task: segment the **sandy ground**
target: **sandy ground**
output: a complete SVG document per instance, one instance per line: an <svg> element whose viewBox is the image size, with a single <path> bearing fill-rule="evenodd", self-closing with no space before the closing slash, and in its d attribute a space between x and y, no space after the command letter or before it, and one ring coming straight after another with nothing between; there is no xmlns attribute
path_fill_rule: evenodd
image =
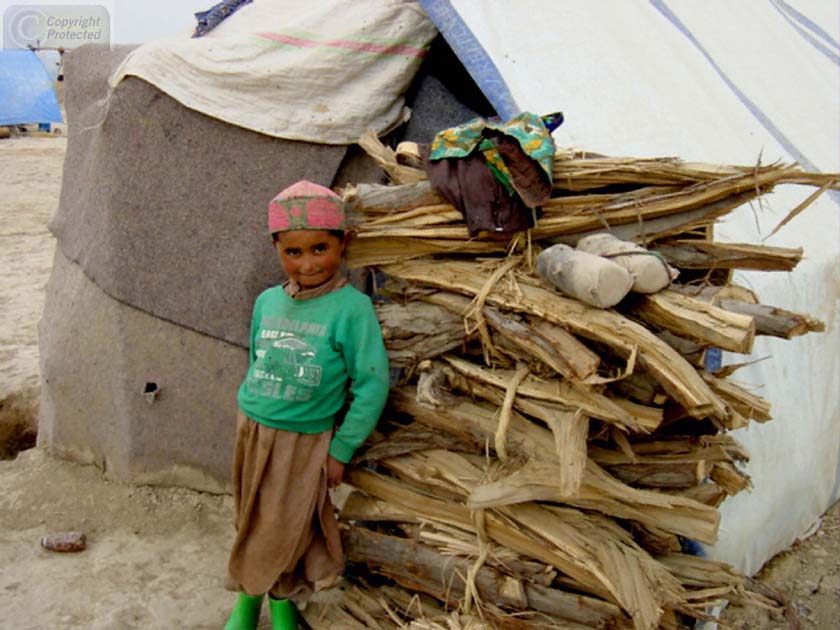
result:
<svg viewBox="0 0 840 630"><path fill-rule="evenodd" d="M94 630L181 630L221 628L233 597L221 587L227 552L233 536L230 497L209 495L186 490L130 486L106 480L97 469L53 458L36 448L22 452L15 460L0 461L0 630L58 630L82 628ZM45 226L58 203L61 171L66 142L63 138L20 138L0 141L0 385L0 425L32 419L39 383L36 327L43 305L45 286L55 245ZM758 578L790 598L804 628L835 629L840 623L840 507L833 508L814 535L773 559ZM722 619L738 630L787 629L788 621L760 610L729 609L725 611ZM79 529L87 535L88 549L77 554L59 554L42 549L38 540L47 533ZM270 627L264 616L261 628Z"/></svg>
<svg viewBox="0 0 840 630"><path fill-rule="evenodd" d="M27 418L32 417L39 387L37 335L37 322L43 308L44 286L48 278L53 260L54 240L47 231L47 223L57 205L60 191L60 176L66 142L65 138L22 138L13 140L0 140L0 251L0 372L0 408L6 417L6 425L0 424L0 456L3 452L3 444L15 443L25 438Z"/></svg>

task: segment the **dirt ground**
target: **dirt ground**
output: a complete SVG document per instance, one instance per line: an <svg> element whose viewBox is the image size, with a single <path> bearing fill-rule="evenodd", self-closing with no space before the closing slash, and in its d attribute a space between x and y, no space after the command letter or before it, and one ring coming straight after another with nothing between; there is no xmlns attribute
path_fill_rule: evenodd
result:
<svg viewBox="0 0 840 630"><path fill-rule="evenodd" d="M56 459L36 448L22 451L15 459L0 462L0 630L58 630L82 628L93 630L178 630L221 629L233 597L221 587L227 552L233 537L231 498L184 490L131 486L109 481L96 469ZM26 426L33 422L39 386L36 324L43 308L45 282L49 275L55 245L46 225L57 205L66 140L62 137L0 139L0 343L0 440L30 447ZM773 559L757 578L790 598L804 628L835 629L840 624L840 508L836 505L824 518L814 534ZM722 620L738 630L788 629L788 621L763 611L728 608ZM45 533L79 529L87 536L87 549L81 553L61 554L44 550L38 542ZM261 628L270 627L264 617Z"/></svg>

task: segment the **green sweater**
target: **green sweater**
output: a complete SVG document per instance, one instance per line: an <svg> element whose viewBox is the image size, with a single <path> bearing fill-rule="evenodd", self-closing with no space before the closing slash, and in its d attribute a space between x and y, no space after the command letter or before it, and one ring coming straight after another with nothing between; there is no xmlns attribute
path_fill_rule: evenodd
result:
<svg viewBox="0 0 840 630"><path fill-rule="evenodd" d="M254 420L277 429L302 433L319 433L333 428L335 415L344 405L349 388L352 400L343 422L332 438L329 454L339 461L346 463L375 427L386 401L389 388L389 366L380 327L370 299L352 286L348 285L329 294L305 300L294 300L279 286L264 291L255 302L251 327L250 368L238 394L238 403L243 413Z"/></svg>

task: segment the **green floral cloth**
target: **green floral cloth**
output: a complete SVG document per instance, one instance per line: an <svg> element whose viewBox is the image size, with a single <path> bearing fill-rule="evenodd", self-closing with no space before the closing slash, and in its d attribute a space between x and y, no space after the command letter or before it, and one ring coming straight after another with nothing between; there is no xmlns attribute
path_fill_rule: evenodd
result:
<svg viewBox="0 0 840 630"><path fill-rule="evenodd" d="M552 166L556 148L548 126L556 126L558 119L562 121L562 113L553 113L542 117L529 112L525 112L503 123L493 123L481 118L474 119L462 125L439 132L432 142L428 159L434 161L446 158L462 158L471 154L478 148L484 155L488 165L495 175L507 188L511 190L511 173L491 138L487 138L487 131L501 133L515 138L526 155L538 164L550 184L552 180Z"/></svg>

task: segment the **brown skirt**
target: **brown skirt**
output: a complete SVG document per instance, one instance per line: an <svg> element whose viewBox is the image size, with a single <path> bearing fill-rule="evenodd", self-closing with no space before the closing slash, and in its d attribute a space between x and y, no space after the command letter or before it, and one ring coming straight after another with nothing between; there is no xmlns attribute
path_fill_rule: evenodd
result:
<svg viewBox="0 0 840 630"><path fill-rule="evenodd" d="M269 593L274 597L304 603L313 592L334 585L343 570L344 561L337 521L327 487L326 466L332 431L315 434L303 434L277 430L253 421L240 412L237 418L237 436L234 456L233 473L236 536L229 559L225 588L254 595Z"/></svg>

